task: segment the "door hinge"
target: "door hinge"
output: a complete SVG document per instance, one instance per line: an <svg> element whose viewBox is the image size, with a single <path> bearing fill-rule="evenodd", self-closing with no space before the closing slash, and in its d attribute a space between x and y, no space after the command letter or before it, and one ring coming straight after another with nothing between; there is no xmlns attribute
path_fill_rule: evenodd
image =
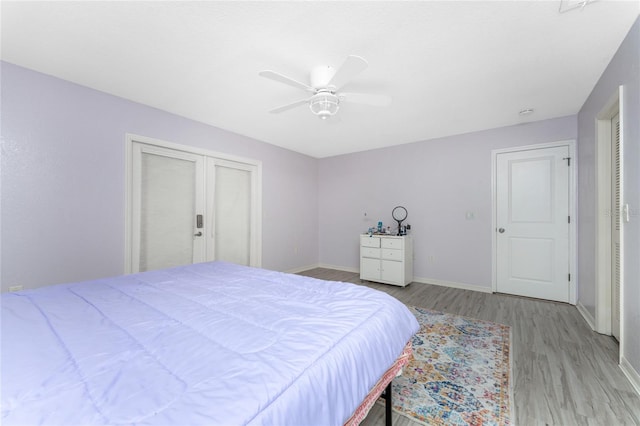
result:
<svg viewBox="0 0 640 426"><path fill-rule="evenodd" d="M563 160L567 160L567 166L570 166L571 161L571 157L567 157L563 158Z"/></svg>
<svg viewBox="0 0 640 426"><path fill-rule="evenodd" d="M569 272L568 276L568 280L570 283L571 279L571 275Z"/></svg>
<svg viewBox="0 0 640 426"><path fill-rule="evenodd" d="M568 216L568 223L571 223L570 216Z"/></svg>

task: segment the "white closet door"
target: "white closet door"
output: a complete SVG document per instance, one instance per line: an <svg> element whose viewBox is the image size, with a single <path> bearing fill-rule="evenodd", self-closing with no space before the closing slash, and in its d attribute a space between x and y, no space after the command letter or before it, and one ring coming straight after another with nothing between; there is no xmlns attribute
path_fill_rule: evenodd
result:
<svg viewBox="0 0 640 426"><path fill-rule="evenodd" d="M134 213L132 243L132 272L160 269L204 261L205 247L202 234L198 235L202 230L197 228L196 215L203 213L204 201L204 157L174 150L134 143L133 181L134 199Z"/></svg>
<svg viewBox="0 0 640 426"><path fill-rule="evenodd" d="M612 133L611 137L612 153L612 237L612 334L618 341L620 338L620 296L622 260L621 251L621 228L622 230L621 211L622 206L621 197L621 156L620 133L620 124L619 115L617 115L611 120Z"/></svg>
<svg viewBox="0 0 640 426"><path fill-rule="evenodd" d="M128 139L127 178L129 193L127 197L127 222L126 271L131 273L207 261L220 260L261 268L261 164L252 160L230 158L211 152L142 137L135 136Z"/></svg>
<svg viewBox="0 0 640 426"><path fill-rule="evenodd" d="M252 264L251 247L253 223L252 217L253 167L227 161L211 160L208 169L209 177L208 194L210 201L212 216L213 259L220 260L248 266Z"/></svg>

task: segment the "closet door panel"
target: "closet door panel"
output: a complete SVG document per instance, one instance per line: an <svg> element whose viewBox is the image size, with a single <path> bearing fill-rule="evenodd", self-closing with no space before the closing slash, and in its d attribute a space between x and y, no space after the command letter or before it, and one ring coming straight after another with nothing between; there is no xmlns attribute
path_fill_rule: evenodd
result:
<svg viewBox="0 0 640 426"><path fill-rule="evenodd" d="M137 160L134 164L134 192L138 195L134 200L133 252L132 273L166 268L204 261L204 241L197 233L195 219L197 214L201 213L204 206L204 162L201 156L139 144L135 147Z"/></svg>
<svg viewBox="0 0 640 426"><path fill-rule="evenodd" d="M251 219L252 183L251 171L239 166L228 163L213 162L213 167L209 169L213 174L213 185L209 186L208 191L213 190L213 244L215 253L214 258L220 260L248 266L251 262L251 237L252 223Z"/></svg>

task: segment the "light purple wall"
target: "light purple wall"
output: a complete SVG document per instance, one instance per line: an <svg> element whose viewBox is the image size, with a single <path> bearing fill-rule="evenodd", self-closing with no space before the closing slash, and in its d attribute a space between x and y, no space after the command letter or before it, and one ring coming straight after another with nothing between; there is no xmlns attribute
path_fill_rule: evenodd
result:
<svg viewBox="0 0 640 426"><path fill-rule="evenodd" d="M118 275L124 273L124 219L125 133L131 133L263 161L263 267L278 270L288 270L318 263L317 159L309 157L55 78L3 62L1 66L2 88L2 160L1 228L2 252L2 291L20 283L28 288L50 284Z"/></svg>
<svg viewBox="0 0 640 426"><path fill-rule="evenodd" d="M576 139L576 116L560 118L420 142L364 152L333 157L320 160L319 176L320 236L320 264L351 268L359 268L358 235L381 220L386 224L392 224L391 212L394 206L403 205L409 210L407 223L411 224L415 254L414 273L416 277L444 281L472 286L491 288L491 250L492 246L491 215L491 151L495 149ZM467 211L476 215L474 220L466 220Z"/></svg>
<svg viewBox="0 0 640 426"><path fill-rule="evenodd" d="M624 86L623 105L622 103L624 174L623 203L628 203L631 210L631 220L623 226L624 250L624 285L623 316L622 321L625 332L624 337L623 356L629 361L636 371L640 373L640 335L637 331L640 327L640 148L640 20L638 18L578 114L579 160L579 230L580 246L578 263L580 289L579 300L594 316L596 295L595 282L595 226L596 201L594 188L596 184L596 117L615 93L620 85Z"/></svg>

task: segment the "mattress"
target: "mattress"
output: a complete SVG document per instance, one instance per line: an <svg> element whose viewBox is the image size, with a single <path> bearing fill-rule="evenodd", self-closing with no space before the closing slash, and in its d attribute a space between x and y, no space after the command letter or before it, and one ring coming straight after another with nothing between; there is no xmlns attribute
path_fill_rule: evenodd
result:
<svg viewBox="0 0 640 426"><path fill-rule="evenodd" d="M333 282L219 262L212 262L100 280L51 286L40 289L2 295L1 419L3 425L100 425L104 424L171 425L332 425L345 423L419 328L415 318L402 303L383 292L352 284Z"/></svg>

